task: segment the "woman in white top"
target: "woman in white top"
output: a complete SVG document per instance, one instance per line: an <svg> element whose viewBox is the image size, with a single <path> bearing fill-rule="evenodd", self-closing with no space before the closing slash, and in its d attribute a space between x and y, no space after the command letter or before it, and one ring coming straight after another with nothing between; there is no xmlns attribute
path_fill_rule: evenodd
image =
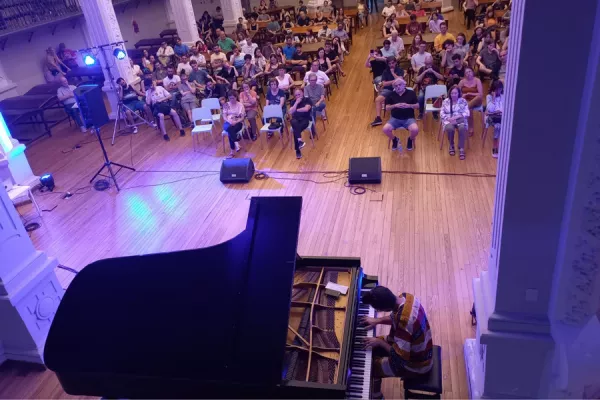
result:
<svg viewBox="0 0 600 400"><path fill-rule="evenodd" d="M486 97L487 106L486 111L486 122L488 126L493 126L494 130L494 134L492 151L492 155L494 158L498 158L498 148L501 126L501 122L503 111L504 102L503 91L503 83L499 80L494 80L490 86L490 92Z"/></svg>
<svg viewBox="0 0 600 400"><path fill-rule="evenodd" d="M278 70L278 75L275 77L278 83L278 88L286 92L288 92L290 87L293 85L293 80L290 75L287 72L286 74L286 70L285 66L281 65L280 66Z"/></svg>
<svg viewBox="0 0 600 400"><path fill-rule="evenodd" d="M232 158L235 156L235 152L240 152L240 147L238 142L241 138L241 134L245 117L245 109L243 104L239 100L239 93L235 90L231 90L228 94L228 102L223 104L223 117L225 121L223 125L223 130L227 132L228 134L231 151L227 158Z"/></svg>
<svg viewBox="0 0 600 400"><path fill-rule="evenodd" d="M443 21L438 18L438 14L435 12L433 12L430 17L429 24L429 28L432 33L441 33L440 25Z"/></svg>
<svg viewBox="0 0 600 400"><path fill-rule="evenodd" d="M161 86L157 86L156 81L152 81L147 78L144 82L145 87L150 87L146 92L146 103L151 106L154 116L158 118L159 126L165 141L169 141L170 139L166 131L164 117L169 114L180 132L180 136L186 136L182 126L181 121L177 113L170 105L170 103L172 96L166 89Z"/></svg>
<svg viewBox="0 0 600 400"><path fill-rule="evenodd" d="M265 72L265 69L267 62L266 58L262 55L262 51L258 48L256 48L254 52L254 63L258 68L260 71Z"/></svg>
<svg viewBox="0 0 600 400"><path fill-rule="evenodd" d="M148 50L144 49L141 61L142 67L145 68L149 69L152 73L154 65L153 61L150 60L150 56L148 52Z"/></svg>
<svg viewBox="0 0 600 400"><path fill-rule="evenodd" d="M458 145L459 149L459 156L460 160L465 160L465 145L468 122L468 117L470 113L467 101L461 97L461 89L455 85L449 90L449 97L444 100L442 106L440 113L444 130L448 137L450 145L449 148L449 155L455 156L455 149L454 142L455 130L458 130L459 141Z"/></svg>

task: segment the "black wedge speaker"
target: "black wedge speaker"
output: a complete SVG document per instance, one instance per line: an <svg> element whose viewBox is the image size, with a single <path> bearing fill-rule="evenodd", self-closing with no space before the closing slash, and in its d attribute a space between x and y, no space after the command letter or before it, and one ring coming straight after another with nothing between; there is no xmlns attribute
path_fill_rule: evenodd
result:
<svg viewBox="0 0 600 400"><path fill-rule="evenodd" d="M246 183L250 181L255 172L255 168L252 159L248 158L230 159L227 159L223 161L220 171L220 179L222 183Z"/></svg>
<svg viewBox="0 0 600 400"><path fill-rule="evenodd" d="M381 157L366 157L364 158L350 158L349 163L349 176L348 180L350 184L371 183L381 183L382 177Z"/></svg>

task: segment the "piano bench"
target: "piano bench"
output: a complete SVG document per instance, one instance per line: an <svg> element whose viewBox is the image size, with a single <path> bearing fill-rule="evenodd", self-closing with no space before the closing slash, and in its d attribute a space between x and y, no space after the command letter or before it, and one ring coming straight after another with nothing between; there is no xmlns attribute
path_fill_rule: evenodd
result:
<svg viewBox="0 0 600 400"><path fill-rule="evenodd" d="M433 365L431 371L426 375L422 377L409 379L404 377L403 382L405 399L441 399L442 390L442 376L441 353L441 347L434 345L432 350L433 352L432 359Z"/></svg>

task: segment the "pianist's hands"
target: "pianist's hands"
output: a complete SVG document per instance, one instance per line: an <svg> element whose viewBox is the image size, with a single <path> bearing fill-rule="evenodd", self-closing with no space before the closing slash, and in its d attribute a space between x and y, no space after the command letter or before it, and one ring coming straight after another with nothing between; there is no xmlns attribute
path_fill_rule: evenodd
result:
<svg viewBox="0 0 600 400"><path fill-rule="evenodd" d="M369 317L362 317L360 321L360 326L364 328L365 330L369 330L375 328L379 321L375 318Z"/></svg>
<svg viewBox="0 0 600 400"><path fill-rule="evenodd" d="M364 338L363 339L363 344L364 348L371 348L382 347L385 343L382 339L374 337L366 337Z"/></svg>

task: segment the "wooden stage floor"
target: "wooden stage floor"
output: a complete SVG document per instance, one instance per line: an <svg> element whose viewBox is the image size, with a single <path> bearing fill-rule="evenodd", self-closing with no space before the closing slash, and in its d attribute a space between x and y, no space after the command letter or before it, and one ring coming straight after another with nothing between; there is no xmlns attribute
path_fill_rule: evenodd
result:
<svg viewBox="0 0 600 400"><path fill-rule="evenodd" d="M119 194L112 188L104 193L92 190L87 182L101 165L101 151L93 138L63 124L52 138L40 140L26 150L35 174L53 172L57 185L56 190L78 193L64 201L59 194L39 194L37 198L44 211L41 228L30 234L35 246L58 259L63 265L80 270L93 261L104 258L206 247L234 237L245 226L250 196L302 196L304 201L299 247L301 256L360 256L366 273L378 275L381 283L397 291L412 292L422 300L431 322L434 342L443 348L444 398L467 398L468 394L462 347L465 339L476 335L469 314L472 302L471 282L487 264L494 196L495 178L466 176L461 174L496 174L496 160L491 157L491 140L482 151L479 123L465 162L448 155L447 146L441 151L433 133L420 132L414 152L391 152L380 127L370 128L369 124L375 116L370 72L363 63L380 31L372 24L355 36L352 52L343 66L348 74L327 104L329 119L326 132L318 121L320 137L313 149L309 140L299 161L288 145L283 149L277 137L272 138L263 151L258 143L247 144L241 156L252 157L258 169L272 174L270 179L234 186L220 184L217 173L223 158L222 145L205 139L199 151L193 152L190 136L180 138L170 121L171 142L167 143L153 130L144 127L137 135L119 137L115 145L105 142L112 161L135 166L137 172L121 171L118 179L124 190ZM53 373L40 371L27 365L9 362L0 367L0 398L67 398ZM316 171L343 171L347 169L349 157L381 156L385 172L382 184L369 186L374 192L354 196L338 176L332 178ZM402 397L401 382L395 378L383 383L386 397ZM22 205L19 210L27 220L37 218L30 205ZM62 284L67 287L73 276L68 271L56 270ZM112 124L101 129L104 137L112 135ZM451 20L452 33L461 24ZM402 131L402 142L406 145L406 132Z"/></svg>

